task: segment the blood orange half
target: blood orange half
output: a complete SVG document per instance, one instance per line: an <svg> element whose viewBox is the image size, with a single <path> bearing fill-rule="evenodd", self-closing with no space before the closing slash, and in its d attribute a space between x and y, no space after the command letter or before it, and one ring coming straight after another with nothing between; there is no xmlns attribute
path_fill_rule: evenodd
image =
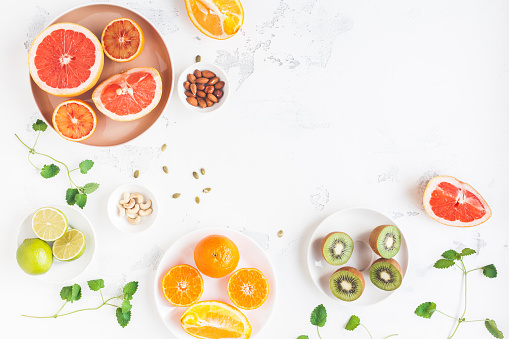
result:
<svg viewBox="0 0 509 339"><path fill-rule="evenodd" d="M125 18L120 18L112 21L105 27L102 34L101 41L105 54L111 59L118 62L127 62L133 60L142 52L144 45L144 35L139 25L131 19Z"/></svg>
<svg viewBox="0 0 509 339"><path fill-rule="evenodd" d="M103 82L94 90L92 97L95 104L100 111L111 119L119 121L130 121L138 119L151 112L158 104L162 94L162 83L160 75L156 69L148 67L131 68L126 72L114 75Z"/></svg>
<svg viewBox="0 0 509 339"><path fill-rule="evenodd" d="M40 33L33 42L29 52L29 70L33 80L41 89L53 95L67 97L80 95L94 86L98 80L103 67L104 57L101 44L95 35L85 27L72 23L59 23L50 26Z"/></svg>
<svg viewBox="0 0 509 339"><path fill-rule="evenodd" d="M97 122L96 114L90 105L81 100L76 99L72 99L63 102L55 108L52 118L53 125L57 133L64 138L71 141L81 141L86 139L92 135L96 128Z"/></svg>
<svg viewBox="0 0 509 339"><path fill-rule="evenodd" d="M449 226L462 227L469 227L478 225L484 222L491 217L492 213L488 205L481 195L467 183L462 182L451 176L437 176L429 181L424 193L423 204L427 214L437 221Z"/></svg>

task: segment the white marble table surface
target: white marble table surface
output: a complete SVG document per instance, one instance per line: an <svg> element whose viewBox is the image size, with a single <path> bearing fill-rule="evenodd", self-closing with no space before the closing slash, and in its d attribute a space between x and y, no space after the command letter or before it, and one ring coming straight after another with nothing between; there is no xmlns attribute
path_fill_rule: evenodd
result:
<svg viewBox="0 0 509 339"><path fill-rule="evenodd" d="M42 205L62 204L67 182L63 174L46 181L28 164L24 147L14 138L14 132L27 141L36 137L30 126L40 116L28 83L27 52L33 38L60 13L86 2L80 1L30 0L2 2L1 99L4 119L0 125L2 194L1 283L0 338L172 338L156 311L153 295L154 272L163 253L181 236L204 227L226 227L243 232L261 245L271 259L278 276L277 306L270 322L257 338L295 338L303 333L318 339L315 328L308 322L312 308L323 303L328 312L328 322L321 331L322 338L368 338L362 329L347 333L343 328L350 315L357 314L377 339L397 332L400 338L448 338L454 327L453 321L436 313L429 321L412 314L416 306L425 301L435 301L440 309L458 317L462 310L461 274L456 268L441 272L431 266L444 250L471 247L479 253L467 259L472 268L492 263L498 267L498 278L489 280L476 273L469 279L468 319L494 318L502 331L509 335L509 318L506 304L509 299L509 200L504 192L509 186L509 2L501 0L479 1L410 1L244 0L245 22L239 34L227 41L216 41L203 36L189 21L183 0L111 1L145 15L155 26L169 44L176 76L199 55L225 69L233 86L229 101L222 111L208 116L192 113L173 95L159 120L148 133L124 145L108 148L96 148L64 141L51 128L41 137L38 147L73 165L89 157L96 165L84 180L100 182L100 189L91 195L84 211L93 224L98 242L92 265L75 280L85 287L87 279L105 278L107 294L115 293L123 282L137 280L141 285L134 299L132 322L124 329L117 325L112 308L55 319L36 320L21 317L21 313L50 314L61 306L60 284L44 283L20 271L15 259L17 229L26 216ZM370 207L396 220L409 244L410 264L403 286L391 297L378 304L361 308L345 307L325 297L313 284L307 270L306 251L311 233L329 214L348 207ZM494 215L485 225L463 229L447 227L434 221L425 213L421 202L423 186L432 176L449 174L473 185L490 204ZM111 191L123 183L142 183L156 192L161 208L157 225L138 235L121 233L108 221L105 204ZM176 191L190 192L198 188L188 173L204 166L212 193L198 205L191 198L174 200L169 196ZM456 338L491 338L481 322L461 325ZM170 145L165 153L158 151L163 143ZM142 174L135 180L131 174L138 168ZM93 296L82 305L94 304ZM167 164L170 174L160 171Z"/></svg>

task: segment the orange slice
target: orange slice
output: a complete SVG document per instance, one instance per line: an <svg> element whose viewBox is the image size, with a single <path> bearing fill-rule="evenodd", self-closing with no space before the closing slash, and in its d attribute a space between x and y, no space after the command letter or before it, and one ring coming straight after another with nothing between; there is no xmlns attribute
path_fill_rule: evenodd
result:
<svg viewBox="0 0 509 339"><path fill-rule="evenodd" d="M114 61L121 62L127 62L132 60L141 54L144 46L144 35L139 25L131 19L125 18L120 18L112 21L107 25L103 31L101 38L101 43L105 54Z"/></svg>
<svg viewBox="0 0 509 339"><path fill-rule="evenodd" d="M40 33L32 43L29 53L29 71L34 82L43 90L53 95L65 97L77 96L91 89L99 79L103 67L104 59L103 50L101 44L95 35L85 27L72 23L59 23L50 26Z"/></svg>
<svg viewBox="0 0 509 339"><path fill-rule="evenodd" d="M182 328L189 334L195 337L205 339L212 339L231 338L246 339L250 337L252 330L247 318L241 311L234 307L225 303L217 301L202 301L190 306L183 314L180 319Z"/></svg>
<svg viewBox="0 0 509 339"><path fill-rule="evenodd" d="M227 285L227 289L230 300L232 301L234 305L240 308L248 310L255 309L261 306L267 298L269 293L269 284L266 278L260 270L253 268L242 268L233 273L230 277Z"/></svg>
<svg viewBox="0 0 509 339"><path fill-rule="evenodd" d="M193 24L204 34L212 38L221 40L229 38L236 34L243 24L244 18L244 12L241 4L239 0L185 0L187 13Z"/></svg>
<svg viewBox="0 0 509 339"><path fill-rule="evenodd" d="M183 264L172 267L165 275L162 280L162 290L165 297L173 306L188 306L198 301L203 292L204 286L203 280L198 270L191 266Z"/></svg>
<svg viewBox="0 0 509 339"><path fill-rule="evenodd" d="M97 118L95 113L91 106L82 100L76 99L72 99L63 102L55 108L52 118L52 123L55 130L59 135L68 140L73 141L81 141L86 139L94 133L97 125Z"/></svg>
<svg viewBox="0 0 509 339"><path fill-rule="evenodd" d="M126 72L114 75L101 83L93 92L92 98L99 111L114 120L121 121L130 121L138 119L151 112L158 104L162 95L162 80L157 70L150 67L139 67L130 69Z"/></svg>
<svg viewBox="0 0 509 339"><path fill-rule="evenodd" d="M423 203L426 213L435 220L448 226L465 227L477 226L490 218L492 214L491 210L486 202L480 194L472 187L468 184L460 181L453 177L449 176L439 176L430 180L424 193Z"/></svg>

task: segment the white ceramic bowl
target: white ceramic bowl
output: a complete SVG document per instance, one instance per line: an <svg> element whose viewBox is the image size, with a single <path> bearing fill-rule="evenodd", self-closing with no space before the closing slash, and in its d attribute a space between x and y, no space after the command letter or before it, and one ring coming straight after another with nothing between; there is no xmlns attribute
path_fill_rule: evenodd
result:
<svg viewBox="0 0 509 339"><path fill-rule="evenodd" d="M144 231L154 224L157 218L159 208L156 197L150 190L143 186L136 184L126 184L117 188L111 193L107 203L107 214L112 224L120 230L129 233L136 233ZM139 224L135 225L130 224L127 219L127 216L119 216L117 206L119 202L123 197L124 192L133 193L141 193L144 197L144 201L151 200L153 212L147 216L142 216Z"/></svg>
<svg viewBox="0 0 509 339"><path fill-rule="evenodd" d="M179 97L181 100L184 106L194 112L201 113L210 113L218 110L225 105L229 94L229 82L226 75L218 66L208 63L203 62L199 62L191 65L183 70L175 86ZM219 101L210 107L202 108L198 105L197 107L193 106L186 101L187 97L184 93L186 90L183 85L186 80L187 82L187 75L194 72L197 69L201 71L206 70L211 71L216 74L220 81L224 81L226 83L222 89L223 95L219 100Z"/></svg>
<svg viewBox="0 0 509 339"><path fill-rule="evenodd" d="M63 283L75 278L86 269L92 260L95 250L95 234L90 222L82 212L74 207L63 205L50 205L47 207L52 207L57 209L64 213L68 221L70 228L74 228L80 230L84 235L86 239L86 247L84 252L79 258L72 261L63 262L59 261L54 258L52 266L45 274L34 276L45 282L58 283ZM19 228L17 238L17 247L27 238L37 238L32 229L32 218L35 211L27 216ZM53 242L47 242L52 247Z"/></svg>

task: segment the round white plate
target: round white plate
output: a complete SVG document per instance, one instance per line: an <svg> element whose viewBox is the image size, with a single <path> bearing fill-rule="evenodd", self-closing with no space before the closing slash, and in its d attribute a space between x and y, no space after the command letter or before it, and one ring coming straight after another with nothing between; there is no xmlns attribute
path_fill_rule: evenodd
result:
<svg viewBox="0 0 509 339"><path fill-rule="evenodd" d="M391 219L380 213L373 210L361 208L352 208L339 211L331 215L319 224L312 236L308 248L307 258L309 271L313 281L320 291L333 300L345 305L356 306L362 306L371 305L381 301L389 296L398 290L390 291L384 291L374 286L369 277L369 268L374 261L379 258L371 249L368 242L371 231L376 227L380 225L388 224L398 226ZM350 302L346 302L334 297L329 288L329 280L332 274L338 269L344 266L350 266L359 269L363 274L365 281L365 289L362 295L357 300ZM354 242L354 250L352 256L346 264L339 266L334 266L327 263L323 258L321 251L321 241L327 234L334 231L346 232ZM403 276L406 274L408 266L408 251L407 244L403 235L401 228L397 227L400 229L402 242L399 252L394 258L400 265L402 270Z"/></svg>
<svg viewBox="0 0 509 339"><path fill-rule="evenodd" d="M158 313L168 329L178 338L194 338L183 331L179 319L187 307L176 307L170 304L163 295L161 282L163 277L172 266L183 264L187 264L196 268L194 261L194 248L199 241L208 235L215 234L227 236L237 245L240 255L239 263L236 269L245 268L256 268L263 272L269 283L269 296L262 306L254 310L241 310L246 316L252 328L252 337L256 336L266 324L274 311L276 300L276 279L273 267L268 257L262 248L250 238L239 232L223 228L207 228L192 232L180 238L164 254L157 268L154 285L155 293L155 301ZM227 283L230 275L219 279L211 278L202 274L204 282L204 291L199 301L214 300L221 301L232 305L227 292Z"/></svg>
<svg viewBox="0 0 509 339"><path fill-rule="evenodd" d="M79 230L85 235L86 241L86 247L82 256L75 260L67 262L61 262L54 258L52 266L49 271L44 274L34 276L45 282L60 283L73 279L83 272L92 260L95 250L95 234L90 222L82 212L70 206L62 205L48 205L63 212L67 218L68 222L70 228L74 228ZM35 211L27 216L19 228L17 238L17 248L26 238L37 238L32 229L32 218ZM52 248L53 242L47 242Z"/></svg>
<svg viewBox="0 0 509 339"><path fill-rule="evenodd" d="M143 231L147 229L155 223L159 209L155 195L148 189L143 186L135 184L125 184L114 190L109 196L107 204L107 214L112 224L120 230L129 233L135 233ZM141 220L139 224L135 225L130 224L127 219L127 216L119 216L117 205L122 198L124 192L133 193L141 193L144 197L145 202L149 199L152 201L152 207L153 211L150 215L141 217Z"/></svg>

